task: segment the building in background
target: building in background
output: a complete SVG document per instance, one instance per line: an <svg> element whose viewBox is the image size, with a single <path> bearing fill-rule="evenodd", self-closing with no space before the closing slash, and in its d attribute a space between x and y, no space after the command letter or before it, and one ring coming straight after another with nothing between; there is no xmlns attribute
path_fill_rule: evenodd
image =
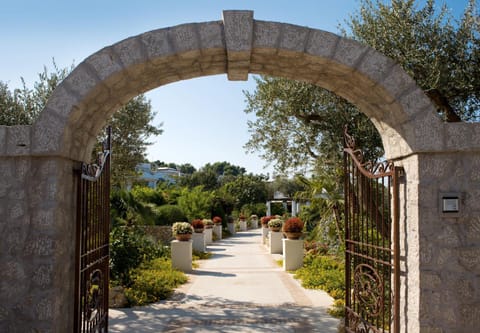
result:
<svg viewBox="0 0 480 333"><path fill-rule="evenodd" d="M176 182L175 178L181 175L180 171L176 169L167 167L159 167L152 170L151 163L142 163L137 165L135 169L139 174L138 181L142 182L146 182L148 187L152 188L156 188L157 184L160 182L174 183Z"/></svg>

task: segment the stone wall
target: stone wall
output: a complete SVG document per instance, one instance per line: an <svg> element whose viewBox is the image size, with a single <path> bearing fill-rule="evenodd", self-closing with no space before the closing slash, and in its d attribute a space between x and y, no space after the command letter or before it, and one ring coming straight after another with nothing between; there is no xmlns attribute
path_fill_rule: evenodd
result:
<svg viewBox="0 0 480 333"><path fill-rule="evenodd" d="M54 322L58 331L66 332L71 330L71 320L65 321L65 313L73 314L73 302L75 251L75 217L74 200L75 186L72 161L57 158L19 156L21 157L1 157L0 162L0 249L0 332L28 332L32 331L49 332Z"/></svg>
<svg viewBox="0 0 480 333"><path fill-rule="evenodd" d="M405 168L406 173L400 197L402 267L401 332L475 332L480 326L480 218L480 124L443 124L436 115L434 106L406 73L391 60L366 46L327 32L288 24L253 20L251 11L225 11L223 21L188 24L147 32L107 47L85 59L56 89L34 126L0 127L0 332L72 332L73 322L76 187L74 173L76 162L88 160L97 134L115 110L135 95L168 83L206 75L225 74L232 80L245 79L250 73L271 75L315 83L349 100L371 119L382 137L387 157L396 159L397 165ZM445 192L462 193L462 206L458 218L439 214L439 194Z"/></svg>
<svg viewBox="0 0 480 333"><path fill-rule="evenodd" d="M142 226L142 228L145 232L146 236L153 241L157 243L160 243L164 245L170 245L170 243L174 238L172 234L172 231L171 226Z"/></svg>

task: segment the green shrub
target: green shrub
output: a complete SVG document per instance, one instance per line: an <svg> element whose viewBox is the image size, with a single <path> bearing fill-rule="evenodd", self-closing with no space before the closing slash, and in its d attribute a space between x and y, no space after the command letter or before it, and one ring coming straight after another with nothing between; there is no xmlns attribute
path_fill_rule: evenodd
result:
<svg viewBox="0 0 480 333"><path fill-rule="evenodd" d="M246 204L241 207L241 211L247 216L254 214L258 216L265 216L266 214L266 204L264 203L256 203L254 204Z"/></svg>
<svg viewBox="0 0 480 333"><path fill-rule="evenodd" d="M110 273L111 279L124 286L128 286L132 282L131 277L131 271L139 266L142 262L154 259L162 256L167 257L171 256L169 248L158 246L148 239L140 228L130 227L119 227L113 229L110 235Z"/></svg>
<svg viewBox="0 0 480 333"><path fill-rule="evenodd" d="M159 258L143 264L132 272L132 283L130 287L125 289L125 294L130 306L139 306L155 302L169 297L177 286L184 283L188 280L187 276L182 272L173 269L171 265L171 260L167 258Z"/></svg>
<svg viewBox="0 0 480 333"><path fill-rule="evenodd" d="M165 205L155 208L156 219L155 222L156 225L171 225L175 222L180 221L187 221L187 217L185 215L183 211L179 206L175 205Z"/></svg>
<svg viewBox="0 0 480 333"><path fill-rule="evenodd" d="M161 192L146 186L135 186L131 191L132 194L135 199L142 202L147 203L152 203L159 206L164 204L167 202L166 201Z"/></svg>

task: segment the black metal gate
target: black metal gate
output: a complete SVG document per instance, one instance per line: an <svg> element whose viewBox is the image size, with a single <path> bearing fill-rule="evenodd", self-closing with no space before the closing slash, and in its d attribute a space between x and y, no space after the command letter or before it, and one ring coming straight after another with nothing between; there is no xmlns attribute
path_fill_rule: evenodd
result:
<svg viewBox="0 0 480 333"><path fill-rule="evenodd" d="M345 169L345 198L346 294L346 303L345 324L347 332L377 333L382 332L399 332L399 297L400 293L399 254L399 209L398 180L404 169L394 166L393 162L386 161L379 163L364 162L362 151L356 148L354 139L345 131L344 165Z"/></svg>
<svg viewBox="0 0 480 333"><path fill-rule="evenodd" d="M109 257L110 206L109 202L110 184L111 131L109 128L106 140L103 145L103 152L98 154L96 164L82 164L81 169L78 173L77 216L76 266L75 313L74 320L75 332L107 332L108 322Z"/></svg>

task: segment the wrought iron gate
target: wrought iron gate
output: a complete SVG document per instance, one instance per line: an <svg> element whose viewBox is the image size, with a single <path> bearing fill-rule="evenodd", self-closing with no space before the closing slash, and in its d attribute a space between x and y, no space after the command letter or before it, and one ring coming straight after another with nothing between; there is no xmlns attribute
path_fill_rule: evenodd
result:
<svg viewBox="0 0 480 333"><path fill-rule="evenodd" d="M75 332L107 332L108 322L108 298L109 276L109 243L110 211L109 207L110 175L111 129L108 129L107 138L103 145L103 152L98 154L96 164L83 164L78 172L77 216L76 263L75 316Z"/></svg>
<svg viewBox="0 0 480 333"><path fill-rule="evenodd" d="M393 162L386 161L379 163L364 162L362 151L356 148L354 139L345 131L344 167L345 171L345 199L346 293L346 303L345 324L347 332L377 333L382 332L399 332L399 297L400 293L399 254L399 207L398 186L399 178L404 169L394 166Z"/></svg>

